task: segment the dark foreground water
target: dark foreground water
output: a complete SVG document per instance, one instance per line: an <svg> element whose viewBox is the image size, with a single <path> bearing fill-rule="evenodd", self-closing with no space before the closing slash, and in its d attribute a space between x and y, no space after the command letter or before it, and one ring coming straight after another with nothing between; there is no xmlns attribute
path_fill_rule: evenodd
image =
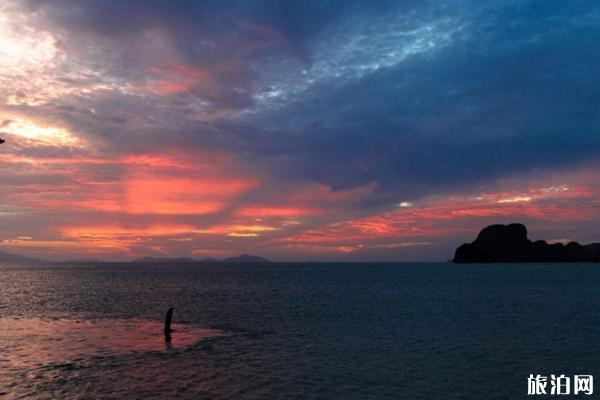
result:
<svg viewBox="0 0 600 400"><path fill-rule="evenodd" d="M285 264L232 266L103 264L74 266L18 267L0 266L0 399L124 399L465 399L526 398L528 374L592 374L600 382L600 265L463 265L439 264ZM175 322L179 322L170 345L163 343L161 321L168 306L175 306ZM593 399L600 391L600 384L596 381Z"/></svg>

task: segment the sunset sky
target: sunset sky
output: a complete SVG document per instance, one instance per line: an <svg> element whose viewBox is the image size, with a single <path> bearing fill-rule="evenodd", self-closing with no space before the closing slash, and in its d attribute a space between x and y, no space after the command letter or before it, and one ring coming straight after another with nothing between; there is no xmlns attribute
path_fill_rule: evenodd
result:
<svg viewBox="0 0 600 400"><path fill-rule="evenodd" d="M141 256L224 257L248 253L279 260L445 260L453 257L454 248L491 223L523 222L528 226L531 238L558 241L600 242L600 3L592 1L293 1L0 1L0 137L7 141L0 146L0 250L55 260L70 258L130 259Z"/></svg>

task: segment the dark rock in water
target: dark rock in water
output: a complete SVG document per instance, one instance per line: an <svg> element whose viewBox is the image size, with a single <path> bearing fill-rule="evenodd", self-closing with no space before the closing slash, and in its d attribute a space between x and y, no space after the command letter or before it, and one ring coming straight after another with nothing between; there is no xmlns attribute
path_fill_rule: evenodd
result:
<svg viewBox="0 0 600 400"><path fill-rule="evenodd" d="M600 262L600 243L590 243L592 244L585 245L583 246L594 253L594 261L596 262Z"/></svg>
<svg viewBox="0 0 600 400"><path fill-rule="evenodd" d="M521 224L510 224L508 225L492 225L485 228L481 231L474 242L461 245L456 250L453 262L458 263L481 263L504 262L600 262L600 244L596 243L583 246L576 242L571 242L566 245L560 243L549 244L542 240L533 242L527 238L527 228Z"/></svg>

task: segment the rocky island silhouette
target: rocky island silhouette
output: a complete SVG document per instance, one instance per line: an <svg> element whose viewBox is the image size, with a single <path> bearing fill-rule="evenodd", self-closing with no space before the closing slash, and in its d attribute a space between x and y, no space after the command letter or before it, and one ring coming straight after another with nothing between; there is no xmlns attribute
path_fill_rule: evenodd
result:
<svg viewBox="0 0 600 400"><path fill-rule="evenodd" d="M527 228L522 224L515 223L507 225L498 224L489 226L480 231L475 241L461 245L456 250L453 262L458 263L532 262L600 262L600 243L582 245L576 242L571 242L565 245L561 243L548 244L545 240L532 241L527 238Z"/></svg>

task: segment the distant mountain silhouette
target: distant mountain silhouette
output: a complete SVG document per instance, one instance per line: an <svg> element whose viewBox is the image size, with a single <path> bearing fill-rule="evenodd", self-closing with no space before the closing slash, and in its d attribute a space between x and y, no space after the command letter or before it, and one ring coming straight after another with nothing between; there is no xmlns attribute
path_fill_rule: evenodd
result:
<svg viewBox="0 0 600 400"><path fill-rule="evenodd" d="M259 256L247 255L241 255L241 256L223 259L222 262L233 263L258 262L269 262L271 261L267 259Z"/></svg>
<svg viewBox="0 0 600 400"><path fill-rule="evenodd" d="M196 261L198 262L220 262L220 260L215 258L204 258L202 259Z"/></svg>
<svg viewBox="0 0 600 400"><path fill-rule="evenodd" d="M107 261L102 259L88 258L82 258L80 259L76 258L72 258L64 261L62 262L67 263L106 263Z"/></svg>
<svg viewBox="0 0 600 400"><path fill-rule="evenodd" d="M224 259L206 258L198 260L189 258L165 258L145 257L132 260L132 262L143 263L207 263L211 262L234 263L241 263L254 262L259 263L270 262L270 260L259 256L247 255L240 255L242 256L228 258Z"/></svg>
<svg viewBox="0 0 600 400"><path fill-rule="evenodd" d="M143 263L161 263L165 262L178 263L189 263L198 262L198 260L196 260L189 258L163 258L147 257L143 257L141 258L135 259L130 262Z"/></svg>
<svg viewBox="0 0 600 400"><path fill-rule="evenodd" d="M197 259L187 258L170 258L144 257L133 260L130 262L139 263L252 263L250 262L261 263L272 262L269 260L260 256L248 255L241 255L241 256L222 259L210 258ZM0 251L0 263L25 263L29 264L36 263L57 263L41 259L18 255ZM87 259L70 259L60 262L63 263L102 263L107 261L99 259Z"/></svg>
<svg viewBox="0 0 600 400"><path fill-rule="evenodd" d="M23 256L0 251L0 263L42 263L47 262L47 261L39 259Z"/></svg>
<svg viewBox="0 0 600 400"><path fill-rule="evenodd" d="M524 224L515 224L505 225L492 225L481 230L474 242L464 244L457 248L453 262L458 263L482 263L505 262L600 262L600 243L594 243L586 245L581 245L576 242L571 242L566 245L561 243L549 244L542 240L533 242L527 238L527 230Z"/></svg>

